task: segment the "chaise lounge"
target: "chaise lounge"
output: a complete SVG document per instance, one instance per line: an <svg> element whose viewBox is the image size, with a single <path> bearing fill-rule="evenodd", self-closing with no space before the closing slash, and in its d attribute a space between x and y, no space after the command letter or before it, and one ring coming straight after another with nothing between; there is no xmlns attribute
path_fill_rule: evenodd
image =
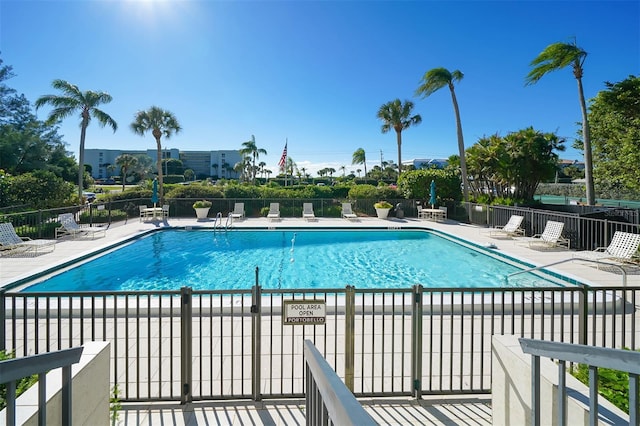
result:
<svg viewBox="0 0 640 426"><path fill-rule="evenodd" d="M3 255L24 254L38 254L44 252L55 250L55 241L53 240L38 239L34 240L28 237L22 237L18 236L12 224L8 222L6 223L0 223L0 251Z"/></svg>
<svg viewBox="0 0 640 426"><path fill-rule="evenodd" d="M58 216L58 220L61 224L61 227L56 228L55 233L55 237L56 239L65 235L69 235L73 238L85 236L90 236L94 238L100 234L106 237L106 227L96 226L81 226L76 222L72 213L65 213Z"/></svg>

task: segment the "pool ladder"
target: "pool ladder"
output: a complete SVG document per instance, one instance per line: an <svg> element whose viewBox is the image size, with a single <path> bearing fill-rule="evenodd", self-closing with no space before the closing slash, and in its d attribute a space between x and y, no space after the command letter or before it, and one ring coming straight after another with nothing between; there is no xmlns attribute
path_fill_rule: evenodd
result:
<svg viewBox="0 0 640 426"><path fill-rule="evenodd" d="M226 230L233 226L233 222L232 214L230 211L223 226L223 217L222 212L218 212L214 220L214 222L213 226L214 230L219 229L224 229Z"/></svg>
<svg viewBox="0 0 640 426"><path fill-rule="evenodd" d="M620 265L612 263L606 262L600 262L596 260L580 258L568 258L555 262L540 266L534 267L527 269L508 274L505 278L505 281L508 283L509 278L513 276L529 272L537 271L548 267L568 262L576 261L585 262L595 263L601 265L610 266L616 268L621 272L622 278L622 286L625 287L627 286L627 274L625 269Z"/></svg>

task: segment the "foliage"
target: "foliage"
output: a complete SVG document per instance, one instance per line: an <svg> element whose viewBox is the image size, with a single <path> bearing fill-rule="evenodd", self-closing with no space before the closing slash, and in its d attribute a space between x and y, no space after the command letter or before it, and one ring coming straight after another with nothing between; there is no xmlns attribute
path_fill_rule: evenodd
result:
<svg viewBox="0 0 640 426"><path fill-rule="evenodd" d="M224 196L220 188L209 185L179 185L168 191L166 195L167 198L185 198L189 199L202 198L223 198Z"/></svg>
<svg viewBox="0 0 640 426"><path fill-rule="evenodd" d="M8 200L8 205L19 204L23 204L35 209L43 209L59 207L71 204L71 197L74 190L74 186L58 177L53 173L49 171L34 171L16 176L10 180L8 191L9 195Z"/></svg>
<svg viewBox="0 0 640 426"><path fill-rule="evenodd" d="M209 208L212 206L212 202L205 200L200 200L193 203L193 208Z"/></svg>
<svg viewBox="0 0 640 426"><path fill-rule="evenodd" d="M379 199L378 192L377 188L375 186L367 184L360 185L354 186L349 190L348 194L348 198L353 200L354 199Z"/></svg>
<svg viewBox="0 0 640 426"><path fill-rule="evenodd" d="M38 375L34 373L34 375L17 380L16 385L16 397L20 396L23 393L38 381ZM6 399L7 395L6 384L2 384L0 387L0 411L6 407ZM5 350L0 350L0 361L3 361L15 358L15 354L12 352L7 353Z"/></svg>
<svg viewBox="0 0 640 426"><path fill-rule="evenodd" d="M126 220L128 216L126 212L121 210L114 209L110 210L101 210L93 209L91 214L87 211L81 212L79 219L79 223L86 224L91 222L94 223L110 223L110 221L116 222Z"/></svg>
<svg viewBox="0 0 640 426"><path fill-rule="evenodd" d="M589 119L594 158L594 179L600 190L615 192L640 193L640 171L638 167L640 160L640 78L630 75L626 80L616 83L605 82L607 90L601 91L591 102L588 115Z"/></svg>
<svg viewBox="0 0 640 426"><path fill-rule="evenodd" d="M374 204L374 208L379 209L383 209L392 208L393 206L392 204L386 201L380 201L375 203Z"/></svg>
<svg viewBox="0 0 640 426"><path fill-rule="evenodd" d="M103 201L116 201L132 199L147 198L151 198L153 192L149 189L138 187L134 188L128 189L122 192L115 193L111 192L104 196Z"/></svg>
<svg viewBox="0 0 640 426"><path fill-rule="evenodd" d="M629 377L628 373L616 370L605 368L598 368L598 391L600 395L628 414L629 412ZM589 367L584 364L578 364L570 373L584 384L589 385ZM628 350L628 348L623 349Z"/></svg>
<svg viewBox="0 0 640 426"><path fill-rule="evenodd" d="M461 183L460 178L454 169L421 169L419 170L414 170L403 173L398 180L398 190L402 193L405 198L413 198L422 200L426 203L430 196L430 185L432 180L435 181L438 204L442 204L445 200L448 201L459 202L462 198Z"/></svg>
<svg viewBox="0 0 640 426"><path fill-rule="evenodd" d="M111 417L112 426L116 424L119 418L119 412L122 408L120 400L120 390L118 385L119 384L115 383L112 389L112 395L110 398L110 408L111 414L110 419Z"/></svg>
<svg viewBox="0 0 640 426"><path fill-rule="evenodd" d="M224 189L224 197L234 199L241 198L252 199L261 197L261 191L260 187L252 185L243 185L229 184Z"/></svg>
<svg viewBox="0 0 640 426"><path fill-rule="evenodd" d="M542 182L552 179L557 169L558 155L553 151L564 150L564 140L559 138L554 133L542 133L530 127L519 131L510 133L504 137L497 135L482 138L475 144L467 149L467 163L470 179L470 187L476 196L483 193L491 196L532 200L538 185Z"/></svg>

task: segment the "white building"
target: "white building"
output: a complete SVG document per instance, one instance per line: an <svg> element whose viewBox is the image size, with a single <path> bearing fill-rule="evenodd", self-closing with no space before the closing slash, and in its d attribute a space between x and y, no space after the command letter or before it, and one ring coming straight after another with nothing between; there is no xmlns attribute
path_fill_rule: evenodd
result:
<svg viewBox="0 0 640 426"><path fill-rule="evenodd" d="M413 166L417 170L421 169L425 169L434 167L440 169L445 168L448 164L447 159L415 159L411 160L403 161L403 166Z"/></svg>
<svg viewBox="0 0 640 426"><path fill-rule="evenodd" d="M197 151L182 151L172 148L162 151L162 158L181 160L185 169L190 169L194 171L196 176L200 177L237 178L238 174L233 171L233 166L242 160L239 150ZM147 154L152 160L152 164L156 165L157 150L153 149L143 150L86 149L85 150L85 164L91 165L91 174L94 179L104 179L121 173L117 167L112 170L111 165L116 166L117 157L124 154L137 155Z"/></svg>

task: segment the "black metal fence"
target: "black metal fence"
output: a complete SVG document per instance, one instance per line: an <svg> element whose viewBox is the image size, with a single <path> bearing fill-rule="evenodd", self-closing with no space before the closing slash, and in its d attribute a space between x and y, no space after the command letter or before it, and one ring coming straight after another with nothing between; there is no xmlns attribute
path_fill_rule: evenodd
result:
<svg viewBox="0 0 640 426"><path fill-rule="evenodd" d="M596 288L562 287L527 289L427 289L420 287L391 290L326 289L322 290L270 290L255 286L249 290L226 291L193 291L186 287L182 291L93 293L2 293L0 297L0 347L22 356L75 347L89 341L109 341L111 345L111 382L119 386L122 401L176 401L302 397L304 392L303 342L310 339L356 396L392 396L432 394L485 393L491 390L491 336L504 334L530 338L617 348L639 349L640 329L639 303L640 288ZM288 325L283 322L282 308L286 300L324 300L326 305L326 322L322 325Z"/></svg>

